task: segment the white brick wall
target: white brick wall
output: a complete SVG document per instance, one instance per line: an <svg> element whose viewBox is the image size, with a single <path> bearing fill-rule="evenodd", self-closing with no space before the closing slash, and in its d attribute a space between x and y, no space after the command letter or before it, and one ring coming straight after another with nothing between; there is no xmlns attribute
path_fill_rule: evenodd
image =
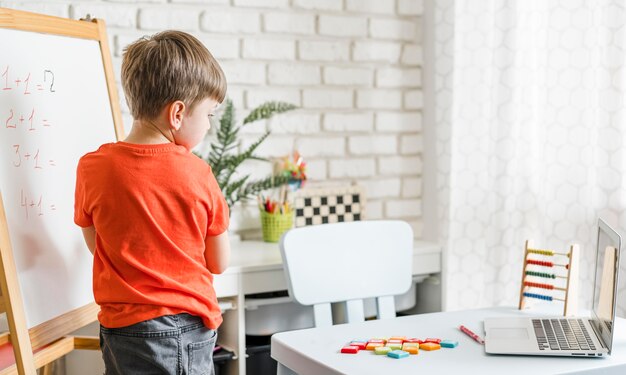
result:
<svg viewBox="0 0 626 375"><path fill-rule="evenodd" d="M138 27L143 30L152 31L159 31L165 29L177 29L187 31L194 31L198 30L199 24L199 17L201 13L200 9L180 8L175 7L163 8L156 8L144 8L139 11L138 23Z"/></svg>
<svg viewBox="0 0 626 375"><path fill-rule="evenodd" d="M383 132L420 132L422 129L422 116L421 112L381 112L376 113L376 130Z"/></svg>
<svg viewBox="0 0 626 375"><path fill-rule="evenodd" d="M350 43L343 41L322 41L304 40L299 42L298 53L299 51L299 58L303 60L316 61L329 61L333 62L349 60L350 54Z"/></svg>
<svg viewBox="0 0 626 375"><path fill-rule="evenodd" d="M319 15L319 33L323 35L345 37L364 37L367 33L367 18L354 16L349 17L345 16L325 15Z"/></svg>
<svg viewBox="0 0 626 375"><path fill-rule="evenodd" d="M321 75L319 65L287 63L279 62L281 63L271 63L268 67L268 82L272 85L317 85L321 83Z"/></svg>
<svg viewBox="0 0 626 375"><path fill-rule="evenodd" d="M422 66L421 21L424 0L102 0L0 1L0 6L78 19L89 13L106 21L115 69L119 73L123 48L137 38L170 28L185 30L197 36L222 64L229 84L229 96L235 103L237 120L241 121L253 108L267 100L282 100L298 105L301 109L267 121L246 126L242 132L242 147L249 145L268 128L272 133L259 150L260 156L282 157L297 148L308 162L308 175L312 184L359 182L367 191L367 217L371 219L388 218L406 219L415 228L421 228L422 164ZM261 177L271 169L261 162L251 162L239 171ZM131 119L126 105L122 105L124 122L129 130ZM252 220L244 226L258 226L258 220Z"/></svg>
<svg viewBox="0 0 626 375"><path fill-rule="evenodd" d="M375 62L380 62L397 63L400 58L402 48L402 44L397 42L367 41L357 41L354 45L353 59L357 62L366 62L370 61Z"/></svg>
<svg viewBox="0 0 626 375"><path fill-rule="evenodd" d="M372 19L370 22L369 29L370 35L376 38L389 39L400 39L412 42L418 39L418 22L401 20L387 19Z"/></svg>
<svg viewBox="0 0 626 375"><path fill-rule="evenodd" d="M368 135L364 136L358 135L360 136L353 136L349 138L348 148L351 155L394 155L397 151L397 137L392 135Z"/></svg>
<svg viewBox="0 0 626 375"><path fill-rule="evenodd" d="M314 108L322 110L333 109L348 109L353 107L353 93L351 90L339 89L305 89L303 92L303 107L308 108Z"/></svg>
<svg viewBox="0 0 626 375"><path fill-rule="evenodd" d="M264 30L268 32L295 34L303 34L307 35L314 34L315 30L315 15L311 14L274 13L269 13L264 15Z"/></svg>
<svg viewBox="0 0 626 375"><path fill-rule="evenodd" d="M206 32L229 33L256 33L260 31L261 17L259 13L247 11L243 12L238 10L236 11L221 9L215 10L208 10L203 13L200 21L201 29Z"/></svg>
<svg viewBox="0 0 626 375"><path fill-rule="evenodd" d="M334 132L371 132L373 129L373 114L365 112L357 112L355 113L329 113L324 115L324 130Z"/></svg>
<svg viewBox="0 0 626 375"><path fill-rule="evenodd" d="M357 68L349 66L341 67L331 67L324 67L324 83L330 85L366 86L371 86L373 81L373 70L370 68Z"/></svg>
<svg viewBox="0 0 626 375"><path fill-rule="evenodd" d="M330 163L329 177L339 179L344 178L367 178L376 175L376 162L374 158L362 158L358 159L354 158L352 159L343 159L331 160Z"/></svg>
<svg viewBox="0 0 626 375"><path fill-rule="evenodd" d="M330 10L337 11L342 10L343 5L341 0L294 0L294 8L302 8L312 10Z"/></svg>
<svg viewBox="0 0 626 375"><path fill-rule="evenodd" d="M260 60L277 60L281 61L290 60L294 60L295 56L295 42L287 40L272 40L254 39L250 38L243 41L242 56L245 59Z"/></svg>
<svg viewBox="0 0 626 375"><path fill-rule="evenodd" d="M393 14L395 10L395 5L394 1L367 0L346 0L346 8L348 11L357 12L373 13L384 14Z"/></svg>

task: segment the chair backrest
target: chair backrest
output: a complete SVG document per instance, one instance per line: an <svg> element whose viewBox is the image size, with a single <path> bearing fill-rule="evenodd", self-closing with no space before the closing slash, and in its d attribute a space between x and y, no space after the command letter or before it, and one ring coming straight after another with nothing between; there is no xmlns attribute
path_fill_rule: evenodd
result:
<svg viewBox="0 0 626 375"><path fill-rule="evenodd" d="M377 297L378 319L395 317L394 295L405 293L411 287L412 279L413 231L407 223L400 221L359 221L311 226L293 229L283 235L280 242L280 247L290 295L300 304L314 306L315 321L316 327L332 325L331 303L346 301L347 316L348 322L364 321L363 299Z"/></svg>

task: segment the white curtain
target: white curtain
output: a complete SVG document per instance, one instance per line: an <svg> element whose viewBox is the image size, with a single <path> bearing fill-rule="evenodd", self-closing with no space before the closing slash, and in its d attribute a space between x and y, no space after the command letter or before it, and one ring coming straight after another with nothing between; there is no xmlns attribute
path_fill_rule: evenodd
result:
<svg viewBox="0 0 626 375"><path fill-rule="evenodd" d="M438 0L434 2L435 74L435 107L439 230L438 237L444 248L444 306L445 310L500 305L518 305L525 240L531 239L537 247L566 251L573 242L581 245L582 255L580 302L582 307L590 307L593 274L591 268L597 218L602 217L615 227L626 228L625 154L626 128L624 107L626 34L624 0L589 1L523 0ZM623 301L626 277L623 272L621 292ZM624 316L625 303L621 303L618 315Z"/></svg>

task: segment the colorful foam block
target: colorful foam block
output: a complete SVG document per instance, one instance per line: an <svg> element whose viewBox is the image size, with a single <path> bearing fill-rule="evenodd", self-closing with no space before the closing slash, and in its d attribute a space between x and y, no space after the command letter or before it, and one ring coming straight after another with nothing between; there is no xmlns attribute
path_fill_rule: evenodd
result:
<svg viewBox="0 0 626 375"><path fill-rule="evenodd" d="M351 341L349 345L352 346L356 346L360 349L358 350L365 350L367 345L367 343L365 342L355 341Z"/></svg>
<svg viewBox="0 0 626 375"><path fill-rule="evenodd" d="M416 338L409 338L404 341L404 343L415 343L420 344L424 342L424 341L421 340Z"/></svg>
<svg viewBox="0 0 626 375"><path fill-rule="evenodd" d="M418 346L409 346L407 347L403 347L403 349L402 350L411 354L416 355L419 353L419 349Z"/></svg>
<svg viewBox="0 0 626 375"><path fill-rule="evenodd" d="M442 340L438 338L428 338L423 341L425 342L430 342L439 344Z"/></svg>
<svg viewBox="0 0 626 375"><path fill-rule="evenodd" d="M409 355L409 353L405 351L399 350L394 350L387 353L387 356L397 359L398 359L410 356Z"/></svg>
<svg viewBox="0 0 626 375"><path fill-rule="evenodd" d="M430 342L426 342L419 345L420 350L421 349L429 351L435 350L439 350L441 347L441 345L437 343Z"/></svg>
<svg viewBox="0 0 626 375"><path fill-rule="evenodd" d="M389 339L389 341L394 340L398 340L402 341L406 340L406 336L391 336Z"/></svg>
<svg viewBox="0 0 626 375"><path fill-rule="evenodd" d="M366 346L365 350L373 350L377 347L380 347L385 345L381 342L375 343L377 342L369 342Z"/></svg>
<svg viewBox="0 0 626 375"><path fill-rule="evenodd" d="M375 354L380 355L384 355L390 352L392 349L386 346L381 346L374 348L374 350Z"/></svg>
<svg viewBox="0 0 626 375"><path fill-rule="evenodd" d="M403 351L404 349L404 348L409 347L419 347L419 343L413 342L404 342L402 348L403 346Z"/></svg>
<svg viewBox="0 0 626 375"><path fill-rule="evenodd" d="M377 339L373 338L369 340L368 343L380 343L385 344L386 342L386 340L382 339Z"/></svg>
<svg viewBox="0 0 626 375"><path fill-rule="evenodd" d="M387 343L387 345L385 346L389 347L393 350L398 350L402 349L402 343Z"/></svg>
<svg viewBox="0 0 626 375"><path fill-rule="evenodd" d="M358 353L359 349L359 347L351 345L341 348L341 353L355 354Z"/></svg>
<svg viewBox="0 0 626 375"><path fill-rule="evenodd" d="M457 341L449 340L444 340L440 342L440 345L443 347L450 348L454 348L459 345Z"/></svg>

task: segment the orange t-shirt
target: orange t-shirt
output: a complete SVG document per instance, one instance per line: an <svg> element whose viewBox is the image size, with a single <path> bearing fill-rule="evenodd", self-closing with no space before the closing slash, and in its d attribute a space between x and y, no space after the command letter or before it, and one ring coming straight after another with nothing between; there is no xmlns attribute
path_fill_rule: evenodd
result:
<svg viewBox="0 0 626 375"><path fill-rule="evenodd" d="M161 316L186 312L201 317L208 328L215 329L223 322L213 285L213 275L208 271L204 255L206 237L219 235L227 229L229 221L228 208L209 166L182 146L174 144L140 145L118 142L102 145L97 151L87 154L80 159L77 169L74 222L81 227L95 226L96 238L93 271L93 286L95 301L100 305L99 322L107 328L122 327Z"/></svg>

